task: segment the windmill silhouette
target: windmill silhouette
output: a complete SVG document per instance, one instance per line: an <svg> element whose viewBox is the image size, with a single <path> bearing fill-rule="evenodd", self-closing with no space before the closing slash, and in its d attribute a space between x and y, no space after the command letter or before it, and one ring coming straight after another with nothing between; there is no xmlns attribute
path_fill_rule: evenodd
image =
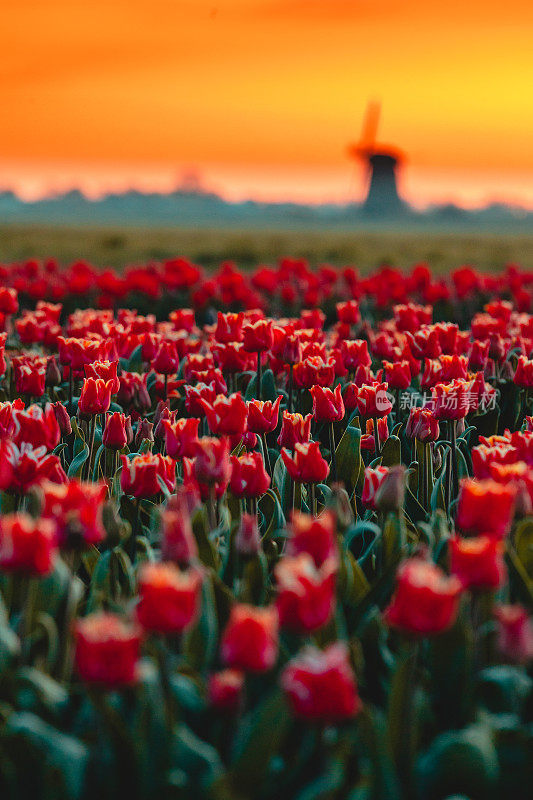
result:
<svg viewBox="0 0 533 800"><path fill-rule="evenodd" d="M375 218L401 215L407 209L399 195L397 185L397 173L399 165L404 161L404 156L398 148L376 143L377 133L381 109L379 103L373 102L368 104L363 125L362 135L359 143L348 147L351 157L364 164L368 177L368 188L366 197L362 207L362 213L366 216Z"/></svg>

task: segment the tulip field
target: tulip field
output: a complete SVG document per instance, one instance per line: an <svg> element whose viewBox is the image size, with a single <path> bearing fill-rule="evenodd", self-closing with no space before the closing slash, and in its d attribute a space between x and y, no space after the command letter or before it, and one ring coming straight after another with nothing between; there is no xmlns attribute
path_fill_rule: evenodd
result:
<svg viewBox="0 0 533 800"><path fill-rule="evenodd" d="M385 266L368 274L288 258L244 272L228 261L210 273L183 257L111 270L80 261L61 268L52 258L0 265L0 787L3 798L238 800L410 800L530 798L533 775L533 274L512 264L488 275L464 265L443 278L421 263L406 273Z"/></svg>

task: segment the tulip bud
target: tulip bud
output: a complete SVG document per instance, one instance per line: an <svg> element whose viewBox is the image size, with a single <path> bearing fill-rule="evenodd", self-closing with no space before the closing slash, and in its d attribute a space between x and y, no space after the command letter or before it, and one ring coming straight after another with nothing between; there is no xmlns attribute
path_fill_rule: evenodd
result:
<svg viewBox="0 0 533 800"><path fill-rule="evenodd" d="M293 365L300 362L302 359L302 347L300 337L296 335L290 335L286 337L282 353L281 360L288 365Z"/></svg>
<svg viewBox="0 0 533 800"><path fill-rule="evenodd" d="M209 680L208 687L208 699L210 706L218 711L222 711L228 713L236 712L242 703L244 684L244 674L240 671L232 669L226 669L212 675Z"/></svg>
<svg viewBox="0 0 533 800"><path fill-rule="evenodd" d="M405 493L405 465L396 465L391 467L376 491L375 502L376 509L381 512L399 511L403 505Z"/></svg>
<svg viewBox="0 0 533 800"><path fill-rule="evenodd" d="M123 449L127 443L126 418L124 414L118 412L114 412L106 417L105 426L102 438L102 442L105 447L116 451Z"/></svg>
<svg viewBox="0 0 533 800"><path fill-rule="evenodd" d="M503 657L517 663L525 663L533 658L533 626L526 609L519 605L499 605L494 608L494 613L498 626L498 648Z"/></svg>
<svg viewBox="0 0 533 800"><path fill-rule="evenodd" d="M138 423L136 432L135 437L135 446L138 451L143 443L146 439L149 443L154 443L153 427L153 423L145 419L141 419Z"/></svg>
<svg viewBox="0 0 533 800"><path fill-rule="evenodd" d="M162 555L165 560L175 562L181 565L187 565L198 557L198 549L192 528L191 521L184 496L180 494L179 499L176 495L174 502L166 507L161 513L162 531Z"/></svg>
<svg viewBox="0 0 533 800"><path fill-rule="evenodd" d="M235 536L235 548L238 553L243 556L253 556L258 554L261 550L261 540L256 516L249 514L243 514Z"/></svg>
<svg viewBox="0 0 533 800"><path fill-rule="evenodd" d="M52 404L54 412L60 431L62 437L70 435L72 431L71 420L66 408L64 404L59 401Z"/></svg>
<svg viewBox="0 0 533 800"><path fill-rule="evenodd" d="M58 386L61 382L61 374L58 366L56 360L55 356L51 356L48 360L47 363L45 375L45 386L49 387L53 387Z"/></svg>

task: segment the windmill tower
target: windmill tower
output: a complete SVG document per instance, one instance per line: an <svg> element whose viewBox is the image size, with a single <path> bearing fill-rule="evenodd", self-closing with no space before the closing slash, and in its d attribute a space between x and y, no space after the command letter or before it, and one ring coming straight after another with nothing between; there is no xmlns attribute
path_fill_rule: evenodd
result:
<svg viewBox="0 0 533 800"><path fill-rule="evenodd" d="M358 144L350 146L349 150L351 157L364 164L368 178L368 188L366 198L362 207L362 213L366 216L374 218L391 217L399 215L405 211L405 205L399 195L397 185L397 177L398 167L404 160L401 152L396 148L376 143L377 132L381 108L379 103L369 103L366 113L361 138Z"/></svg>

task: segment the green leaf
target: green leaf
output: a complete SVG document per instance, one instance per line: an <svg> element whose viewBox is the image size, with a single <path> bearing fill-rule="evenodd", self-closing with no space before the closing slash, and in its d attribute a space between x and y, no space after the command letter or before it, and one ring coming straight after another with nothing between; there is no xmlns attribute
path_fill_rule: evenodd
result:
<svg viewBox="0 0 533 800"><path fill-rule="evenodd" d="M518 522L514 536L514 544L517 557L522 566L529 578L533 581L533 519L527 518Z"/></svg>
<svg viewBox="0 0 533 800"><path fill-rule="evenodd" d="M370 590L370 584L366 577L362 568L349 549L340 560L338 580L339 584L339 593L343 602L350 606L357 606L364 598Z"/></svg>
<svg viewBox="0 0 533 800"><path fill-rule="evenodd" d="M215 748L201 739L185 724L180 724L176 730L173 743L173 765L184 771L192 785L199 789L207 789L223 772L223 765Z"/></svg>
<svg viewBox="0 0 533 800"><path fill-rule="evenodd" d="M230 779L237 796L241 793L246 794L252 792L261 784L273 756L279 752L291 726L291 718L283 696L277 689L265 699L260 707L253 710L247 720L241 724L235 745L234 757L230 771Z"/></svg>
<svg viewBox="0 0 533 800"><path fill-rule="evenodd" d="M381 453L381 465L389 467L396 465L401 464L401 441L397 436L391 435L383 445Z"/></svg>
<svg viewBox="0 0 533 800"><path fill-rule="evenodd" d="M70 478L81 478L83 467L89 456L89 447L84 443L81 451L75 456L68 468L67 475Z"/></svg>
<svg viewBox="0 0 533 800"><path fill-rule="evenodd" d="M261 396L263 400L274 402L277 398L278 394L273 373L271 369L265 369L261 376ZM257 376L255 373L246 387L245 398L248 401L257 396Z"/></svg>
<svg viewBox="0 0 533 800"><path fill-rule="evenodd" d="M426 800L438 800L453 796L462 796L478 800L496 800L497 783L499 770L497 754L489 730L481 725L473 725L463 730L443 733L434 741L428 751L419 761L418 772L419 795Z"/></svg>
<svg viewBox="0 0 533 800"><path fill-rule="evenodd" d="M399 512L392 512L388 514L383 530L382 535L385 565L388 565L400 555L402 554L406 546L406 535L405 526Z"/></svg>
<svg viewBox="0 0 533 800"><path fill-rule="evenodd" d="M93 482L97 482L99 478L98 473L99 473L100 461L105 448L104 449L104 445L100 445L95 455L94 460L93 471L92 478Z"/></svg>
<svg viewBox="0 0 533 800"><path fill-rule="evenodd" d="M15 678L17 683L18 703L19 708L29 711L37 711L41 714L52 711L58 713L66 708L69 698L66 688L39 670L31 667L22 667L16 674Z"/></svg>
<svg viewBox="0 0 533 800"><path fill-rule="evenodd" d="M266 528L263 533L264 537L269 538L278 531L283 529L286 523L280 501L275 491L270 489L259 499L258 507L264 516Z"/></svg>
<svg viewBox="0 0 533 800"><path fill-rule="evenodd" d="M219 565L219 556L211 541L209 534L209 526L206 506L202 505L195 513L192 519L193 532L198 546L200 560L207 566L212 568L217 572Z"/></svg>
<svg viewBox="0 0 533 800"><path fill-rule="evenodd" d="M5 621L0 624L0 676L4 674L13 664L18 657L20 652L20 643L18 638L14 631L9 626Z"/></svg>
<svg viewBox="0 0 533 800"><path fill-rule="evenodd" d="M185 634L184 641L184 653L187 663L196 670L207 670L212 664L217 652L217 648L219 628L215 598L211 576L205 575L202 586L202 595L201 614L194 627Z"/></svg>
<svg viewBox="0 0 533 800"><path fill-rule="evenodd" d="M17 768L17 772L21 779L20 791L22 796L26 796L24 789L36 782L41 785L39 795L52 797L51 792L54 786L53 797L79 799L84 793L89 754L88 748L79 740L69 735L62 733L30 712L21 712L10 715L4 730L4 740L10 755ZM30 774L35 767L36 771ZM27 758L31 755L31 761Z"/></svg>
<svg viewBox="0 0 533 800"><path fill-rule="evenodd" d="M347 491L350 496L362 481L364 473L364 466L361 455L361 429L348 425L336 448L336 454L337 472L339 480L343 481Z"/></svg>

